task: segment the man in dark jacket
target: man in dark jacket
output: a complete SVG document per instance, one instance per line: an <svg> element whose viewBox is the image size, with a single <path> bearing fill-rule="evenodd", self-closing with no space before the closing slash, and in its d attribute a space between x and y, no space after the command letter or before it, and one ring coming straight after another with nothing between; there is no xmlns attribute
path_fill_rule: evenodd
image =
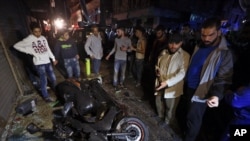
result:
<svg viewBox="0 0 250 141"><path fill-rule="evenodd" d="M187 82L186 84L187 88L185 95L189 98L186 126L184 141L195 141L200 129L202 122L203 116L207 107L213 108L219 106L219 100L223 99L223 94L228 88L231 83L231 79L233 72L233 60L231 51L228 49L226 39L222 35L220 29L220 21L216 18L209 18L202 24L201 33L201 38L203 43L200 45L195 47L194 52L192 56L186 78Z"/></svg>
<svg viewBox="0 0 250 141"><path fill-rule="evenodd" d="M73 78L79 79L80 77L80 67L78 59L79 61L79 56L78 52L77 47L73 40L71 40L69 36L69 32L67 31L63 31L61 36L58 40L55 46L55 56L59 61L60 62L64 62L64 66L67 72L67 77L69 78Z"/></svg>

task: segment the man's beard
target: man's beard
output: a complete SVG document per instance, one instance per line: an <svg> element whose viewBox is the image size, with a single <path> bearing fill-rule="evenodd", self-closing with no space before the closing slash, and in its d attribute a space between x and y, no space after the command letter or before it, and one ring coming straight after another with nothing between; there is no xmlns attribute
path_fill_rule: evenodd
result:
<svg viewBox="0 0 250 141"><path fill-rule="evenodd" d="M168 49L169 54L171 54L171 55L175 53L179 50L179 48L174 50Z"/></svg>
<svg viewBox="0 0 250 141"><path fill-rule="evenodd" d="M219 38L219 36L218 36L212 41L205 41L203 42L205 46L215 46L215 44Z"/></svg>
<svg viewBox="0 0 250 141"><path fill-rule="evenodd" d="M160 38L161 40L164 35L163 33L161 36L157 36L158 41Z"/></svg>

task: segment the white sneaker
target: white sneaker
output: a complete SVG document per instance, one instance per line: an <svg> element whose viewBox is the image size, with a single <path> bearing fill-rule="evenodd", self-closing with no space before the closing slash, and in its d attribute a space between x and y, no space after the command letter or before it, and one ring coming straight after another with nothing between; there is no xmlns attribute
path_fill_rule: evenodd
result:
<svg viewBox="0 0 250 141"><path fill-rule="evenodd" d="M137 87L141 86L141 84L139 83L137 83L136 86Z"/></svg>

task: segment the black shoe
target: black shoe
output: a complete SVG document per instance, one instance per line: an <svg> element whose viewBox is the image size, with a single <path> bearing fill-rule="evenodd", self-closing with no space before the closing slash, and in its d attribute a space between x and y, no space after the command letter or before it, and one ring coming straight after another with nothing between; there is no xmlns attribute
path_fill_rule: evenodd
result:
<svg viewBox="0 0 250 141"><path fill-rule="evenodd" d="M54 102L54 100L52 98L48 97L44 99L46 101L44 102L51 103L49 102Z"/></svg>
<svg viewBox="0 0 250 141"><path fill-rule="evenodd" d="M136 86L134 87L140 87L141 85L141 83L136 83Z"/></svg>
<svg viewBox="0 0 250 141"><path fill-rule="evenodd" d="M164 124L165 123L163 119L164 118L157 117L155 118L158 126L160 126Z"/></svg>
<svg viewBox="0 0 250 141"><path fill-rule="evenodd" d="M123 85L125 84L120 84L120 88L122 89L126 89L128 88Z"/></svg>
<svg viewBox="0 0 250 141"><path fill-rule="evenodd" d="M158 123L158 126L164 129L170 129L170 128L168 124L169 123L167 123L163 121L162 121Z"/></svg>

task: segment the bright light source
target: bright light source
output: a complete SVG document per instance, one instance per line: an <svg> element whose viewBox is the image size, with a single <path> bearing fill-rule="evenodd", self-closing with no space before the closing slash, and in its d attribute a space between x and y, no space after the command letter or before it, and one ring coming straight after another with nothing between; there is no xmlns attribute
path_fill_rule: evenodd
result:
<svg viewBox="0 0 250 141"><path fill-rule="evenodd" d="M46 25L48 25L48 22L44 20L43 19L43 23Z"/></svg>
<svg viewBox="0 0 250 141"><path fill-rule="evenodd" d="M60 18L57 18L54 22L56 27L59 29L62 29L64 25L64 20Z"/></svg>
<svg viewBox="0 0 250 141"><path fill-rule="evenodd" d="M246 23L247 21L248 20L243 20L242 23Z"/></svg>

